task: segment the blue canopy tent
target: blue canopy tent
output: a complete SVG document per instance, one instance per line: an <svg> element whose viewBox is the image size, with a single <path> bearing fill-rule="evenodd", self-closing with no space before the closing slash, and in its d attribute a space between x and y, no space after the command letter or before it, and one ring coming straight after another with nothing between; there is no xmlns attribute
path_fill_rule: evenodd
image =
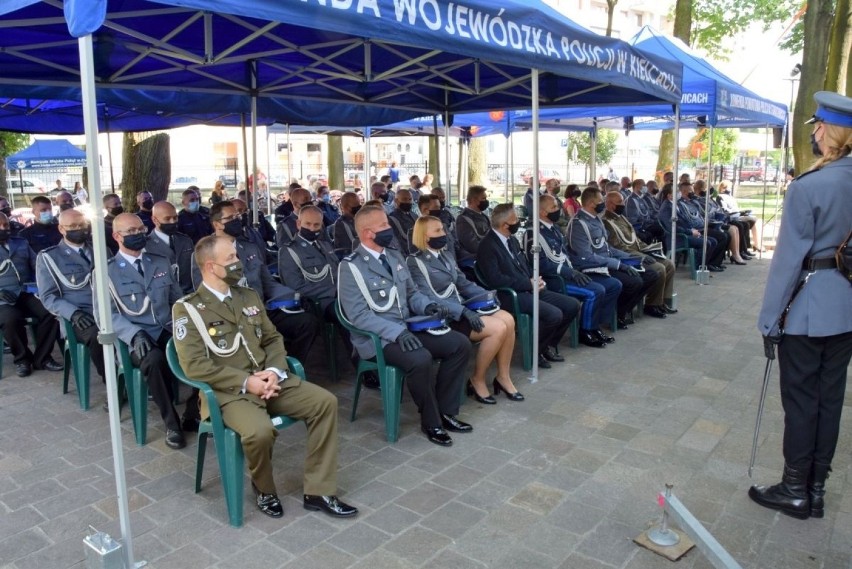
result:
<svg viewBox="0 0 852 569"><path fill-rule="evenodd" d="M6 166L8 170L50 169L70 167L86 167L86 153L64 139L56 139L54 140L38 140L25 149L6 158Z"/></svg>

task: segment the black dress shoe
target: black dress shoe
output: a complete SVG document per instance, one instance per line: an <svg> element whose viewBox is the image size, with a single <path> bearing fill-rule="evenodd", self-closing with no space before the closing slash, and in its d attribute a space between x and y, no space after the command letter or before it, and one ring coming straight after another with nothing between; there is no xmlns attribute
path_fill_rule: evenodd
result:
<svg viewBox="0 0 852 569"><path fill-rule="evenodd" d="M504 392L509 400L517 402L524 401L525 397L518 391L513 392L515 393L510 393L501 385L496 376L493 381L493 387L495 395L501 393L499 392Z"/></svg>
<svg viewBox="0 0 852 569"><path fill-rule="evenodd" d="M473 428L471 425L459 420L458 418L452 415L445 414L441 414L442 424L445 430L462 433L472 432Z"/></svg>
<svg viewBox="0 0 852 569"><path fill-rule="evenodd" d="M380 390L380 380L377 372L371 370L363 373L361 381L363 387L370 389L376 390Z"/></svg>
<svg viewBox="0 0 852 569"><path fill-rule="evenodd" d="M56 361L49 357L41 363L38 367L38 369L54 372L62 371L64 369L64 365Z"/></svg>
<svg viewBox="0 0 852 569"><path fill-rule="evenodd" d="M564 362L565 360L557 351L555 347L549 346L542 352L542 356L547 360L551 362Z"/></svg>
<svg viewBox="0 0 852 569"><path fill-rule="evenodd" d="M16 375L19 377L26 377L31 375L32 371L32 365L27 362L23 362L15 365L16 371Z"/></svg>
<svg viewBox="0 0 852 569"><path fill-rule="evenodd" d="M668 305L664 304L659 307L667 314L674 314L678 313L678 309L670 308Z"/></svg>
<svg viewBox="0 0 852 569"><path fill-rule="evenodd" d="M165 444L170 448L175 449L183 449L186 445L186 441L184 436L182 432L178 430L168 429L166 432L165 440Z"/></svg>
<svg viewBox="0 0 852 569"><path fill-rule="evenodd" d="M627 320L623 318L618 318L617 321L617 328L620 330L625 330L629 329L629 326Z"/></svg>
<svg viewBox="0 0 852 569"><path fill-rule="evenodd" d="M279 518L283 516L284 512L283 506L275 493L266 494L259 492L256 486L252 482L252 486L256 495L256 503L259 510L263 513L274 518Z"/></svg>
<svg viewBox="0 0 852 569"><path fill-rule="evenodd" d="M183 416L181 423L181 427L182 431L187 432L198 432L200 423L200 419L196 417Z"/></svg>
<svg viewBox="0 0 852 569"><path fill-rule="evenodd" d="M542 369L549 369L552 367L545 357L544 356L540 354L538 357L538 367Z"/></svg>
<svg viewBox="0 0 852 569"><path fill-rule="evenodd" d="M579 343L589 347L600 348L606 348L606 342L599 338L594 334L587 330L580 330L578 335L578 339Z"/></svg>
<svg viewBox="0 0 852 569"><path fill-rule="evenodd" d="M472 397L478 402L482 404L491 405L495 405L497 402L495 398L489 393L487 396L483 397L479 396L475 389L470 381L468 381L467 388L467 395Z"/></svg>
<svg viewBox="0 0 852 569"><path fill-rule="evenodd" d="M303 504L304 509L312 511L322 511L329 515L336 517L353 517L357 515L358 509L341 501L335 496L326 496L304 495Z"/></svg>
<svg viewBox="0 0 852 569"><path fill-rule="evenodd" d="M615 338L606 334L600 329L596 329L591 332L600 340L608 344L615 343Z"/></svg>
<svg viewBox="0 0 852 569"><path fill-rule="evenodd" d="M656 306L646 305L643 310L644 314L655 318L666 319L666 314L660 307Z"/></svg>
<svg viewBox="0 0 852 569"><path fill-rule="evenodd" d="M421 426L421 430L427 437L429 441L441 446L451 446L453 443L452 439L448 433L443 428L439 427L430 428L430 427Z"/></svg>
<svg viewBox="0 0 852 569"><path fill-rule="evenodd" d="M708 265L707 268L708 271L713 272L722 272L723 270L721 267L713 265Z"/></svg>

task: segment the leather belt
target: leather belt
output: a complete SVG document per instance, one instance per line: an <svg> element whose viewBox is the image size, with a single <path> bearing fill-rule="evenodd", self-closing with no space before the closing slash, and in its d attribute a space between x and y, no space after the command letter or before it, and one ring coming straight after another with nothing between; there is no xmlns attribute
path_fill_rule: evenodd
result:
<svg viewBox="0 0 852 569"><path fill-rule="evenodd" d="M829 257L827 258L804 258L802 265L802 269L806 271L814 271L830 269L835 269L837 266L837 262L835 257Z"/></svg>

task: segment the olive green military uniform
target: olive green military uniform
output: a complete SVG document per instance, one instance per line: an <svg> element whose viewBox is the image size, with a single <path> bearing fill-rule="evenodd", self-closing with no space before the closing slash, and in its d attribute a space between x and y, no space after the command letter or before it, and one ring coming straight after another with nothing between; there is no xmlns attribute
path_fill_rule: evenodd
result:
<svg viewBox="0 0 852 569"><path fill-rule="evenodd" d="M307 446L303 493L313 495L336 495L337 449L337 398L321 387L302 381L292 373L280 384L282 388L277 397L267 400L242 390L246 378L255 371L273 368L287 370L286 353L281 336L268 318L262 301L252 289L234 286L230 288L231 298L221 302L203 283L197 291L182 298L173 307L174 340L180 364L189 378L210 384L220 406L225 424L239 433L253 482L261 493L276 493L271 464L272 446L277 434L269 415L285 415L307 422ZM202 398L202 417L209 416L206 403ZM199 319L200 326L194 321L193 314Z"/></svg>

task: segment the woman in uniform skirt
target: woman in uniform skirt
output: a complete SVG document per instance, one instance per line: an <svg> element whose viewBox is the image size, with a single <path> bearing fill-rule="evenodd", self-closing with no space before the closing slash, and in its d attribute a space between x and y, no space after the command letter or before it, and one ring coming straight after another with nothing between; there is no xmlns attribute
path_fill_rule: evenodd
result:
<svg viewBox="0 0 852 569"><path fill-rule="evenodd" d="M849 361L852 354L852 280L848 279L849 266L837 252L852 230L852 99L830 92L819 92L814 95L818 110L808 123L814 124L811 138L814 152L819 158L810 170L791 182L785 199L784 213L758 322L767 358L773 359L778 345L781 396L785 417L783 452L785 463L781 482L772 486L753 486L749 491L750 498L761 505L801 519L824 516L825 483L837 443Z"/></svg>

